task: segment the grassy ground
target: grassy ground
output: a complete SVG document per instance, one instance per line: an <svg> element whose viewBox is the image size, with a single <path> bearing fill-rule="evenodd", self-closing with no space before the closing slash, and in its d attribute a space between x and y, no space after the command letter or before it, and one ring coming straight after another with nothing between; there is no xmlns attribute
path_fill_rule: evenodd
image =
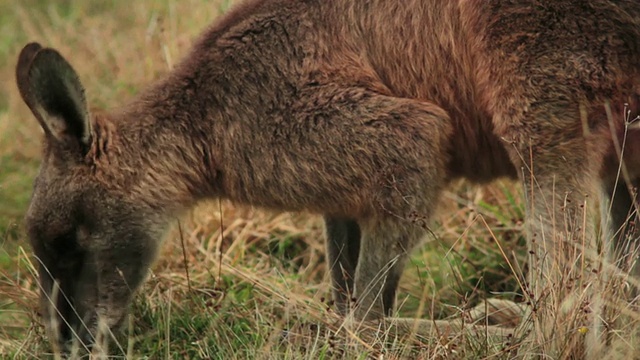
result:
<svg viewBox="0 0 640 360"><path fill-rule="evenodd" d="M171 230L160 258L134 304L128 334L112 348L116 357L142 358L281 359L348 357L353 358L380 357L381 344L352 341L352 347L335 338L313 337L300 344L281 344L283 331L309 323L333 325L321 225L318 217L302 214L277 214L215 202L197 207ZM0 115L0 358L40 358L50 352L37 315L37 290L29 248L21 225L39 160L41 134L39 126L19 97L13 73L19 51L26 42L34 40L57 49L73 63L87 89L87 95L93 106L106 107L136 92L144 84L169 70L187 49L195 35L231 5L229 0L83 1L8 0L0 4ZM488 297L521 301L516 275L506 264L511 263L520 275L526 253L522 233L523 209L520 192L513 183L499 182L483 189L458 183L446 193L432 227L433 235L413 256L403 278L398 299L400 316L439 318L458 315ZM510 358L510 344L494 344L467 339L463 346L433 339L415 346L400 346L387 354L387 358ZM619 337L632 345L635 338L626 335L637 332L637 317Z"/></svg>

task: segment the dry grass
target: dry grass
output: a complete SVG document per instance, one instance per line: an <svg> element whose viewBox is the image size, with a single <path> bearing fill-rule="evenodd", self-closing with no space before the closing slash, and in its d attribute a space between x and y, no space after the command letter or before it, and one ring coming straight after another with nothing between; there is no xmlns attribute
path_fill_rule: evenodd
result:
<svg viewBox="0 0 640 360"><path fill-rule="evenodd" d="M372 331L372 337L350 335L332 311L320 220L307 214L275 214L213 201L195 209L170 232L159 260L134 305L128 336L118 336L112 349L115 358L297 359L302 358L410 358L435 359L488 358L574 358L572 343L585 334L582 328L554 336L562 346L554 348L523 338L524 333L516 332L504 342L486 338L481 334L434 334L433 338L396 341L390 333ZM37 289L29 249L19 224L25 210L39 158L40 128L20 99L13 80L13 71L20 48L32 39L56 48L70 60L83 80L90 103L101 108L116 103L172 67L199 32L230 4L226 1L112 1L60 2L54 6L45 1L27 0L12 4L0 3L0 31L11 36L0 38L0 163L0 353L2 358L39 358L51 353L36 315ZM520 288L526 254L522 227L523 214L522 195L514 183L498 182L487 188L470 187L461 182L445 194L428 243L414 254L401 283L398 314L406 317L470 319L474 313L470 310L484 298L526 301ZM640 321L639 312L620 296L621 276L612 276L606 285L610 347L604 358L640 358L637 349ZM569 315L583 311L580 306L555 299L554 305ZM301 328L306 336L292 337Z"/></svg>

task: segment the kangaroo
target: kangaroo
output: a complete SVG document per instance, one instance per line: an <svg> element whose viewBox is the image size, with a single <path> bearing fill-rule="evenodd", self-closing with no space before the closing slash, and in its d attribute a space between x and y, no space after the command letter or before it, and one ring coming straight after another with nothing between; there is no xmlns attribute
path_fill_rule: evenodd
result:
<svg viewBox="0 0 640 360"><path fill-rule="evenodd" d="M201 200L215 198L282 211L307 211L324 216L334 300L342 313L364 321L377 321L392 314L398 283L409 253L425 235L440 193L455 178L483 184L500 177L519 179L525 189L527 204L527 234L533 264L527 291L538 299L563 270L574 273L576 258L597 262L594 224L582 225L583 205L602 194L611 207L611 234L626 227L638 199L618 174L620 159L628 160L625 173L632 186L638 182L635 145L621 151L622 135L627 133L623 114L637 116L640 90L640 4L635 0L476 1L464 0L351 1L277 0L248 0L235 7L206 30L175 69L123 105L106 112L89 111L79 76L58 51L30 42L19 55L16 72L19 91L44 131L43 156L26 219L27 233L38 261L43 318L53 341L63 345L71 340L93 343L100 323L113 330L122 322L131 299L154 260L168 221ZM626 230L614 247L623 249L636 230ZM353 295L358 300L354 309L348 306ZM639 136L631 131L628 142Z"/></svg>

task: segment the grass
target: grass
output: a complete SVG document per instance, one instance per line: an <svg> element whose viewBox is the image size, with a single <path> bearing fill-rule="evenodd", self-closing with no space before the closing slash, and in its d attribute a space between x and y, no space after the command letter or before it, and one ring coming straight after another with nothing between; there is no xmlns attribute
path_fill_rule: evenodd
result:
<svg viewBox="0 0 640 360"><path fill-rule="evenodd" d="M510 358L511 344L485 342L480 338L462 338L461 343L436 338L418 343L399 344L385 351L380 342L362 342L353 337L325 336L322 332L299 343L282 343L283 332L316 323L332 329L341 324L332 314L320 218L306 214L278 214L213 201L192 210L169 234L158 263L134 302L128 336L120 337L113 348L114 358L175 359L325 359L339 357L358 359L372 357L437 359L444 358ZM231 1L165 0L132 2L123 0L86 2L29 0L0 3L0 32L12 35L0 37L0 78L8 80L0 82L0 300L0 358L23 359L51 356L37 313L37 291L30 249L21 226L40 156L41 131L37 123L19 97L12 75L19 51L26 42L35 40L57 49L70 60L84 81L90 103L101 108L114 105L171 68L202 29L229 6ZM459 315L489 297L522 301L522 292L509 262L521 270L527 255L523 235L524 210L518 185L508 182L498 182L480 189L460 182L447 191L431 228L434 235L412 256L400 286L398 315L441 319ZM621 352L637 340L640 317L631 313L628 326L618 333ZM518 356L534 356L523 347Z"/></svg>

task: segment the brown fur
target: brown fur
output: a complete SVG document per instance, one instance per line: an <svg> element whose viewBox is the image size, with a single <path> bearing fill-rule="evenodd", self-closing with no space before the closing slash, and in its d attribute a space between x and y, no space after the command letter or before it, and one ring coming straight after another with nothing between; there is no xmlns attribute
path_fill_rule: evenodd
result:
<svg viewBox="0 0 640 360"><path fill-rule="evenodd" d="M56 52L31 43L21 52L16 75L23 98L47 133L42 166L26 221L34 250L42 265L39 272L49 329L61 340L73 339L76 330L83 341L91 342L100 318L111 328L121 321L132 292L140 285L157 249L167 218L205 198L222 197L236 202L287 211L310 211L325 215L335 299L344 312L351 293L359 299L354 313L358 319L376 319L392 311L398 282L408 253L422 238L440 192L451 180L462 177L481 184L501 176L520 177L527 191L530 247L535 259L548 274L554 265L572 271L572 250L554 260L550 247L571 242L571 231L595 240L594 232L574 224L586 195L596 196L600 187L611 191L618 157L611 140L623 134L622 104L630 102L635 115L640 86L640 7L635 0L552 1L519 0L509 1L355 1L269 0L245 2L208 29L176 69L128 104L104 114L87 115L82 86L69 64ZM623 227L636 198L621 190L614 201L614 228ZM50 299L55 279L69 300L59 297L53 302L71 328L53 313ZM637 133L625 156L634 164ZM532 291L538 296L546 285L532 279ZM609 103L616 115L611 122L604 109ZM87 326L82 326L70 307L74 306ZM629 169L630 180L636 180L635 166ZM588 240L585 255L595 249Z"/></svg>

